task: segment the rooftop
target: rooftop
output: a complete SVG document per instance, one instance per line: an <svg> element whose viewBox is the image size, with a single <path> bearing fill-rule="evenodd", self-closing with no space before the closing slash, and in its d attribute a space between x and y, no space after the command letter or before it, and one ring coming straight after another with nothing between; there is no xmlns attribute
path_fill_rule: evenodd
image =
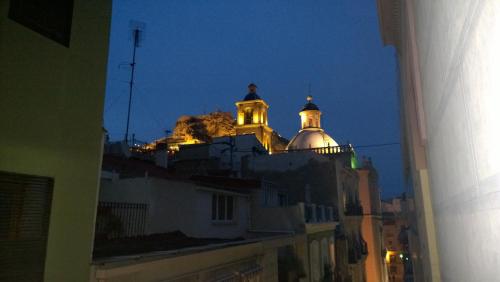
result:
<svg viewBox="0 0 500 282"><path fill-rule="evenodd" d="M142 160L111 155L105 154L103 157L102 170L109 171L114 171L120 173L120 177L123 178L144 177L145 173L147 172L149 176L167 179L172 179L176 178L173 174L169 172L167 168L161 167L154 164L153 162Z"/></svg>
<svg viewBox="0 0 500 282"><path fill-rule="evenodd" d="M200 186L210 187L210 188L234 192L243 193L249 192L252 189L259 189L261 186L261 181L257 179L250 179L236 178L224 176L199 175L195 175L188 178L176 174L163 167L158 166L151 162L132 158L127 158L111 155L103 155L102 171L114 171L120 174L120 178L140 178L145 177L146 173L148 177L153 177L172 180L192 182Z"/></svg>
<svg viewBox="0 0 500 282"><path fill-rule="evenodd" d="M248 192L252 189L260 189L261 185L261 181L256 179L249 179L235 178L216 176L195 175L190 178L194 182L199 185L213 188L226 190L236 192Z"/></svg>
<svg viewBox="0 0 500 282"><path fill-rule="evenodd" d="M113 257L133 255L159 251L166 251L213 244L243 241L244 238L223 239L215 238L192 238L179 231L175 231L169 233L148 235L128 238L120 238L109 240L96 240L94 244L93 258L96 259L109 257Z"/></svg>

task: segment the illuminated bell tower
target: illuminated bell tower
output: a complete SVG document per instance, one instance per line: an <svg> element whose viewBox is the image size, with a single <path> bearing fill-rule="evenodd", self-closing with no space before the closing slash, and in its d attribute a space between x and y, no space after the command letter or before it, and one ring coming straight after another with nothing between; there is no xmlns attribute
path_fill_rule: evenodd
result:
<svg viewBox="0 0 500 282"><path fill-rule="evenodd" d="M312 96L310 95L308 96L307 97L307 103L299 114L301 118L301 129L312 128L321 128L321 112L318 107L314 104L312 102Z"/></svg>
<svg viewBox="0 0 500 282"><path fill-rule="evenodd" d="M268 125L268 116L267 114L269 106L266 102L259 97L256 92L257 88L255 84L251 83L248 87L248 93L242 101L236 102L237 112L237 123L235 127L236 135L255 134L256 137L270 153L272 150L272 136L273 130Z"/></svg>

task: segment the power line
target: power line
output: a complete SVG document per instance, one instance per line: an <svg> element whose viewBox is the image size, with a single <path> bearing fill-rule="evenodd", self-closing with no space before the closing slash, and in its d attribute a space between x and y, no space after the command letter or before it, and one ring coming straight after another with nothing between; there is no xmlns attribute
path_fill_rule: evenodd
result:
<svg viewBox="0 0 500 282"><path fill-rule="evenodd" d="M382 143L374 144L358 145L354 146L353 144L353 148L365 148L376 147L391 146L396 145L400 145L400 142L393 142L391 143Z"/></svg>
<svg viewBox="0 0 500 282"><path fill-rule="evenodd" d="M107 114L115 104L116 103L124 96L122 95L116 95L116 97L114 97L109 103L108 102L106 107L105 105L104 114ZM109 98L111 98L110 96Z"/></svg>
<svg viewBox="0 0 500 282"><path fill-rule="evenodd" d="M143 89L139 89L136 84L135 86L134 84L134 89L140 94L143 99L140 101L144 101L147 105L145 105L138 103L142 108L142 109L146 111L156 124L158 127L162 128L165 126L164 125L156 115L151 103L149 99L149 97ZM144 106L146 107L144 109L143 105Z"/></svg>

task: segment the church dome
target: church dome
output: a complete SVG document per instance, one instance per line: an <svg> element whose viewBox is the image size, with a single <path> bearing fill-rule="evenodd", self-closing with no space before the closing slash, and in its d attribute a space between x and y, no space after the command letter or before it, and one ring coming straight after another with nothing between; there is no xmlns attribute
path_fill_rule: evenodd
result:
<svg viewBox="0 0 500 282"><path fill-rule="evenodd" d="M244 98L243 100L246 101L256 100L260 100L261 99L260 96L259 96L255 93L248 93Z"/></svg>
<svg viewBox="0 0 500 282"><path fill-rule="evenodd" d="M311 102L309 102L305 104L302 110L303 111L315 110L319 111L319 109L317 105Z"/></svg>
<svg viewBox="0 0 500 282"><path fill-rule="evenodd" d="M286 149L288 150L305 149L314 148L331 147L338 146L337 142L320 128L307 128L300 130L298 134L294 137L292 139L288 145Z"/></svg>
<svg viewBox="0 0 500 282"><path fill-rule="evenodd" d="M327 134L324 131L321 127L321 112L316 104L312 103L313 98L310 94L307 98L307 102L302 110L299 114L301 118L301 129L297 135L291 140L286 149L289 150L308 149L330 147L338 146L337 142Z"/></svg>
<svg viewBox="0 0 500 282"><path fill-rule="evenodd" d="M319 109L317 105L313 103L312 102L313 97L310 95L308 95L306 99L307 99L307 103L304 106L301 111L319 111Z"/></svg>
<svg viewBox="0 0 500 282"><path fill-rule="evenodd" d="M256 91L257 87L254 83L252 83L248 85L248 91L249 91L247 95L245 96L243 100L246 101L256 100L260 100L261 98L257 95Z"/></svg>

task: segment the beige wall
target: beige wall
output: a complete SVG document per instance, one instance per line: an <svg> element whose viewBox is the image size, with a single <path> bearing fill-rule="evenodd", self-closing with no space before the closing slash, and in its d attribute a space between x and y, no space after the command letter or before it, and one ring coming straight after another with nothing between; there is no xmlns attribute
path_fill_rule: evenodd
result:
<svg viewBox="0 0 500 282"><path fill-rule="evenodd" d="M88 281L90 267L102 142L102 120L105 85L111 2L107 0L91 1L76 0L74 6L71 40L69 49L7 18L9 1L0 1L0 60L1 64L0 83L0 170L12 172L53 177L55 182L50 222L44 281Z"/></svg>
<svg viewBox="0 0 500 282"><path fill-rule="evenodd" d="M93 265L93 274L90 281L109 282L115 282L139 281L143 282L154 281L213 281L233 272L242 270L250 266L258 265L262 267L261 281L278 281L277 248L282 246L294 244L294 239L290 237L282 237L284 238L265 240L258 242L233 246L221 247L214 249L185 251L178 254L156 254L150 257L146 255L138 259L125 259L121 261L101 261Z"/></svg>
<svg viewBox="0 0 500 282"><path fill-rule="evenodd" d="M381 205L378 187L370 184L370 170L366 169L357 169L360 202L363 209L363 215L361 225L361 230L362 236L367 244L368 252L365 263L365 267L366 281L373 282L385 281L384 272L383 270L385 266L380 254L383 248L382 227L382 220L380 210Z"/></svg>
<svg viewBox="0 0 500 282"><path fill-rule="evenodd" d="M384 281L383 270L385 266L382 259L381 254L382 248L382 235L380 231L381 224L381 220L380 216L376 216L364 215L362 221L361 231L364 239L367 243L368 253L365 263L365 270L367 282L375 282Z"/></svg>

